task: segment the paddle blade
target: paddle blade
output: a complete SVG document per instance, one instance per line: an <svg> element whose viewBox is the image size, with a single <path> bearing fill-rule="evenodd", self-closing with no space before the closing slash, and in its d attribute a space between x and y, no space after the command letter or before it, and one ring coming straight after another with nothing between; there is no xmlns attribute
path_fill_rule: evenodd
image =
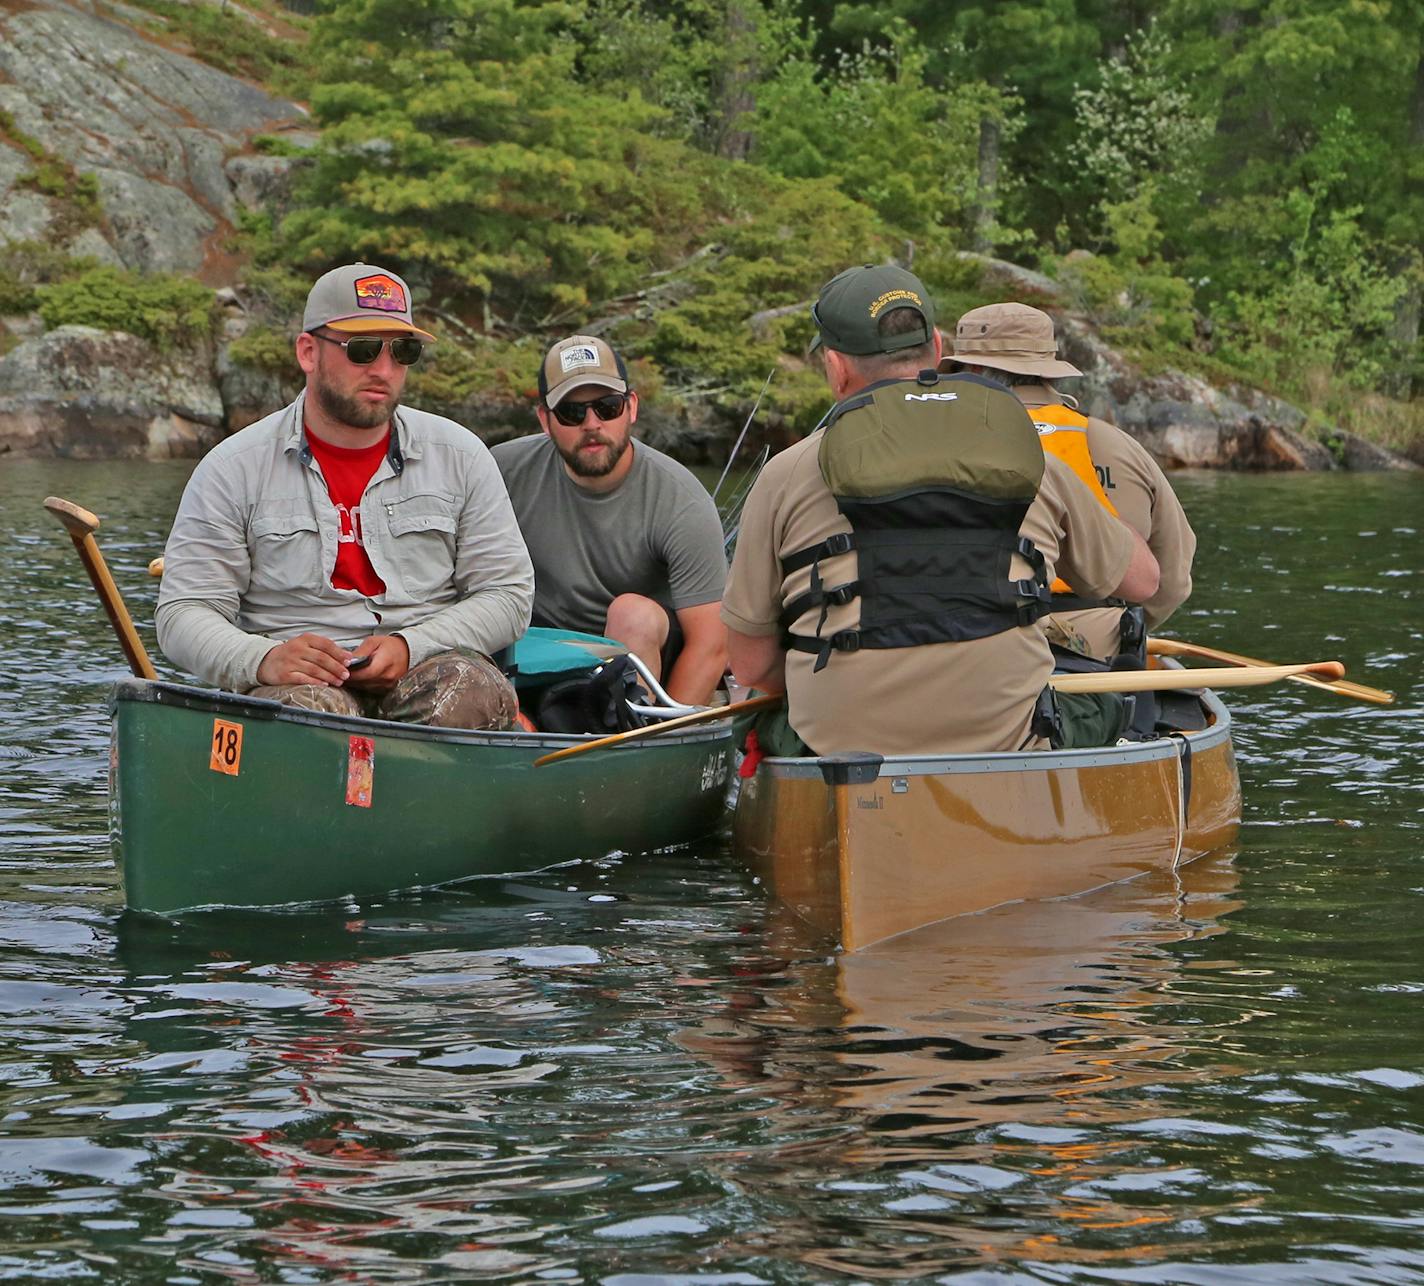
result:
<svg viewBox="0 0 1424 1286"><path fill-rule="evenodd" d="M1320 662L1266 667L1132 670L1056 675L1051 676L1049 682L1056 691L1069 693L1132 692L1202 688L1218 689L1264 685L1303 675L1328 680L1338 679L1344 672L1344 665L1337 661Z"/></svg>
<svg viewBox="0 0 1424 1286"><path fill-rule="evenodd" d="M1147 641L1148 654L1175 657L1193 657L1205 660L1212 660L1230 665L1259 667L1272 665L1269 661L1215 649L1181 640L1153 637ZM1330 681L1307 675L1292 676L1292 681L1343 696L1375 704L1386 705L1395 702L1393 693L1345 680Z"/></svg>

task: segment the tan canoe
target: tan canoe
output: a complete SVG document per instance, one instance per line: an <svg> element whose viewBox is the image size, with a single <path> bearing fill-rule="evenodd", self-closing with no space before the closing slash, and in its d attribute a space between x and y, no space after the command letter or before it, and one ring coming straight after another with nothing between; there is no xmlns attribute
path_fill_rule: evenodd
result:
<svg viewBox="0 0 1424 1286"><path fill-rule="evenodd" d="M765 759L741 786L734 823L734 851L795 914L850 952L944 919L1019 900L1074 895L1151 870L1167 870L1233 842L1240 822L1241 800L1228 711L1214 695L1204 695L1210 722L1203 731L1097 750L889 758L846 755L809 759Z"/></svg>

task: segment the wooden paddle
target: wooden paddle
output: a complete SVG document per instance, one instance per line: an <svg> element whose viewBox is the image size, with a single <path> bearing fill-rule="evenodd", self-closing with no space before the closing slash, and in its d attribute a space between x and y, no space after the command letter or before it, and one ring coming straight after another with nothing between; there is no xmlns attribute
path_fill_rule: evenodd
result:
<svg viewBox="0 0 1424 1286"><path fill-rule="evenodd" d="M703 710L551 752L534 760L534 767L543 766L554 762L608 747L652 736L666 731L726 718L747 711L764 708L782 702L785 698L780 694L761 696Z"/></svg>
<svg viewBox="0 0 1424 1286"><path fill-rule="evenodd" d="M1185 656L1216 661L1231 665L1256 667L1269 666L1271 662L1173 639L1153 637L1147 640L1147 650L1150 654L1165 656ZM1348 681L1327 681L1308 675L1293 675L1293 681L1363 701L1379 704L1392 704L1395 698L1392 693Z"/></svg>
<svg viewBox="0 0 1424 1286"><path fill-rule="evenodd" d="M1067 693L1128 692L1205 688L1213 689L1264 685L1300 675L1312 675L1325 679L1338 679L1344 672L1344 666L1336 660L1315 663L1239 668L1219 668L1131 670L1051 675L1048 683L1057 691Z"/></svg>
<svg viewBox="0 0 1424 1286"><path fill-rule="evenodd" d="M51 496L44 500L44 506L67 530L114 629L132 672L138 677L152 680L158 677L94 538L94 533L101 523L95 514L66 500Z"/></svg>
<svg viewBox="0 0 1424 1286"><path fill-rule="evenodd" d="M1074 674L1051 675L1048 682L1056 691L1071 693L1156 691L1161 690L1260 686L1300 675L1313 675L1332 680L1344 674L1344 667L1338 660L1293 665L1228 668L1129 670ZM555 751L533 760L536 767L698 723L721 719L740 712L764 708L784 701L783 695L767 695L704 710Z"/></svg>

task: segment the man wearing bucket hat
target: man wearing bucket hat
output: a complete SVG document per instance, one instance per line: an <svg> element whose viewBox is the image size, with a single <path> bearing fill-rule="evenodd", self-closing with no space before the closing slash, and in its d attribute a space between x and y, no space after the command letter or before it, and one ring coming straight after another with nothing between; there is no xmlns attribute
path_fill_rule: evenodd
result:
<svg viewBox="0 0 1424 1286"><path fill-rule="evenodd" d="M497 469L479 438L455 422L399 405L407 374L434 336L415 325L406 281L387 269L360 263L331 269L311 288L294 351L306 385L294 403L228 438L199 462L184 492L166 549L156 622L159 643L168 658L211 684L315 710L456 727L507 728L517 712L512 686L489 658L527 628L533 592L532 568Z"/></svg>
<svg viewBox="0 0 1424 1286"><path fill-rule="evenodd" d="M496 445L492 451L506 484L535 567L534 624L601 634L624 644L645 662L674 699L691 704L706 704L726 669L725 636L718 613L727 570L720 521L708 490L681 464L630 435L640 407L622 358L601 338L577 334L551 345L539 370L537 417L543 432Z"/></svg>
<svg viewBox="0 0 1424 1286"><path fill-rule="evenodd" d="M1146 540L1161 569L1158 591L1137 608L1102 606L1065 610L1084 599L1065 582L1054 584L1055 599L1063 606L1044 622L1051 642L1071 652L1104 661L1124 652L1140 657L1147 629L1158 628L1189 595L1196 538L1179 502L1157 462L1132 437L1103 420L1078 413L1076 402L1057 391L1056 381L1083 375L1077 367L1058 357L1053 320L1045 311L1012 301L980 307L963 314L956 326L953 353L944 357L942 367L987 375L1005 382L1029 411L1045 448L1071 464L1106 508L1118 515Z"/></svg>
<svg viewBox="0 0 1424 1286"><path fill-rule="evenodd" d="M1048 606L1045 560L1097 594L1149 595L1156 586L1156 564L1142 540L1105 511L1065 465L1044 455L1026 411L1000 384L977 376L938 374L942 345L929 296L916 276L896 266L850 268L824 286L811 313L818 332L813 343L836 401L824 428L770 459L747 500L723 606L733 674L746 685L787 694L789 722L804 744L819 754L864 750L886 754L1004 751L1109 742L1122 727L1127 713L1121 700L1066 714L1044 693L1054 660L1037 619Z"/></svg>

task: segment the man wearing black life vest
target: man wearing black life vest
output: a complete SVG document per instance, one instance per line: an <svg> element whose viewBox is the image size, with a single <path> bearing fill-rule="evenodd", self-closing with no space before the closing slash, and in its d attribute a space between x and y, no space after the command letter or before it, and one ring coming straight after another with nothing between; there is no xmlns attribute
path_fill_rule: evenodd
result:
<svg viewBox="0 0 1424 1286"><path fill-rule="evenodd" d="M1086 595L1146 600L1157 590L1157 565L1144 541L1105 509L1065 463L1044 453L1029 415L1003 385L979 376L938 374L942 345L928 295L917 277L894 266L847 269L823 288L812 310L816 349L837 402L824 428L770 459L748 497L722 608L736 679L767 692L786 691L790 727L818 755L863 749L884 754L944 753L1048 748L1050 744L1094 744L1082 730L1092 721L1103 742L1116 739L1121 701L1098 703L1087 721L1065 700L1055 720L1043 697L1054 660L1039 621L1049 605L1048 583L1057 572Z"/></svg>
<svg viewBox="0 0 1424 1286"><path fill-rule="evenodd" d="M942 359L942 368L986 375L1007 384L1028 410L1037 427L1043 447L1070 465L1103 505L1144 538L1161 568L1158 590L1136 610L1117 605L1088 606L1083 595L1061 578L1052 585L1056 609L1044 622L1051 643L1077 654L1105 661L1120 653L1140 654L1148 630L1156 630L1190 594L1195 535L1161 468L1138 442L1108 422L1080 414L1074 401L1057 392L1056 380L1083 375L1077 367L1058 358L1053 322L1048 313L1013 301L981 307L964 314L956 325L953 354Z"/></svg>

